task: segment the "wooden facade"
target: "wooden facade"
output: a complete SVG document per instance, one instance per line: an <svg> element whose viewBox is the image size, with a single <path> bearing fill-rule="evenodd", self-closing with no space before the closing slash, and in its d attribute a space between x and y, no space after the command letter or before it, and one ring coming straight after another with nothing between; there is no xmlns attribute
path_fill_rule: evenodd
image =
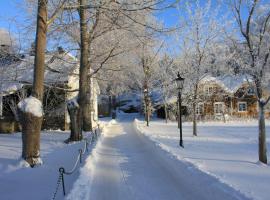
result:
<svg viewBox="0 0 270 200"><path fill-rule="evenodd" d="M196 112L197 116L199 120L207 120L216 119L225 120L229 118L254 118L258 117L258 105L255 94L254 89L247 81L240 81L233 87L226 87L226 83L223 83L222 80L215 81L214 79L209 79L209 81L203 81L199 84L198 101ZM270 110L266 109L266 117L270 117ZM235 80L238 77L234 77Z"/></svg>

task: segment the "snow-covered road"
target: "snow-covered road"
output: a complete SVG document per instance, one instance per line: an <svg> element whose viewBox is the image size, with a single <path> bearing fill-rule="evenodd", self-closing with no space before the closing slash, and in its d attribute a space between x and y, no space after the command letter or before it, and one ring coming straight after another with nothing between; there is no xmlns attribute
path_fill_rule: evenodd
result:
<svg viewBox="0 0 270 200"><path fill-rule="evenodd" d="M247 199L238 192L217 180L217 179L202 172L187 163L183 163L172 157L144 136L136 132L130 119L123 119L118 122L111 125L105 133L101 141L94 151L92 157L87 159L85 169L81 169L81 175L75 184L73 189L67 199L74 199L119 200L127 200L131 199L150 200L182 200L205 200L214 200Z"/></svg>

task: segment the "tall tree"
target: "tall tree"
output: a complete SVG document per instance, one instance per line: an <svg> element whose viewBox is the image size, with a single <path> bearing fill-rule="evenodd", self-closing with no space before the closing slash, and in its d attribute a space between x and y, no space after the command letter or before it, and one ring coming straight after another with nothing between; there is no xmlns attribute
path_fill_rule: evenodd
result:
<svg viewBox="0 0 270 200"><path fill-rule="evenodd" d="M48 27L55 19L58 14L62 9L64 5L67 0L59 1L52 15L48 18L48 0L38 0L37 11L36 31L35 48L34 72L33 77L33 85L32 89L31 96L19 102L18 107L19 112L19 116L22 127L22 158L28 162L32 167L38 164L41 164L42 162L40 158L40 134L43 117L42 104L43 100L44 84L45 57L45 53L47 40L47 31Z"/></svg>
<svg viewBox="0 0 270 200"><path fill-rule="evenodd" d="M26 160L31 166L34 166L41 163L40 156L40 133L42 122L42 114L34 112L36 110L31 110L30 106L40 107L36 109L42 109L43 93L44 88L43 84L44 80L44 73L45 53L46 45L47 23L47 0L39 0L38 3L37 21L36 34L35 58L34 65L34 80L33 84L32 97L25 99L18 104L20 112L20 119L22 126L22 144L23 142L22 158ZM35 103L29 106L33 102Z"/></svg>
<svg viewBox="0 0 270 200"><path fill-rule="evenodd" d="M198 88L200 80L206 72L211 65L211 61L210 57L213 52L213 47L221 34L221 26L217 20L219 9L212 10L212 5L210 0L202 6L200 1L198 1L194 4L187 4L186 8L187 12L186 23L183 30L179 35L180 44L182 45L181 50L181 57L183 61L181 64L181 69L180 70L184 75L187 81L189 81L188 85L190 86L191 96L192 109L193 121L193 135L197 137L197 116L196 111L199 98L199 88Z"/></svg>
<svg viewBox="0 0 270 200"><path fill-rule="evenodd" d="M239 66L241 66L243 72L250 75L253 78L259 110L258 120L259 128L259 132L258 136L259 146L258 150L259 160L264 163L267 163L267 147L266 142L265 119L265 107L270 100L270 96L265 96L264 91L263 93L265 80L267 80L266 73L269 67L270 45L269 39L270 35L270 16L269 3L263 3L263 1L258 0L246 1L236 0L232 0L231 5L233 12L239 28L239 30L243 40L237 43L238 47L241 51L242 55L238 57Z"/></svg>

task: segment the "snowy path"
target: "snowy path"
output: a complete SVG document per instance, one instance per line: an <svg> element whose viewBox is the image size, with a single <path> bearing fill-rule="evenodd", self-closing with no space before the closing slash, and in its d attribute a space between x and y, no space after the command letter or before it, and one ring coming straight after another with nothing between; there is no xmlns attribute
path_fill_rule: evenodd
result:
<svg viewBox="0 0 270 200"><path fill-rule="evenodd" d="M79 192L86 195L83 198L80 194L80 199L113 200L131 200L135 199L146 200L190 200L220 200L247 199L231 188L220 182L216 179L204 173L185 163L182 163L171 157L143 135L136 133L131 120L123 120L110 126L101 143L95 150L94 156L86 162L93 162L90 167L91 173L89 177L90 181L85 181L85 175L83 178L85 183L80 182L80 178L75 184L74 195L71 193L68 199L74 199L78 190L89 190Z"/></svg>

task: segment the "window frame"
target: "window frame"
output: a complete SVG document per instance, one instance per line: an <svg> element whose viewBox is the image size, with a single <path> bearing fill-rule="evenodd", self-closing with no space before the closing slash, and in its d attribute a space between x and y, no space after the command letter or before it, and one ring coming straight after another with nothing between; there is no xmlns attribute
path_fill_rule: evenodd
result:
<svg viewBox="0 0 270 200"><path fill-rule="evenodd" d="M203 102L199 102L198 104L197 102L196 109L196 115L200 116L204 114L204 103Z"/></svg>
<svg viewBox="0 0 270 200"><path fill-rule="evenodd" d="M214 102L214 114L216 115L220 115L224 113L225 109L225 103L223 102ZM222 112L218 112L217 114L216 109L216 105L222 105Z"/></svg>
<svg viewBox="0 0 270 200"><path fill-rule="evenodd" d="M247 90L247 95L255 95L255 88L253 87L248 87ZM251 89L252 92L250 92Z"/></svg>
<svg viewBox="0 0 270 200"><path fill-rule="evenodd" d="M241 113L249 111L247 109L247 102L241 101L242 102L238 102L237 106L238 104L238 112L242 112ZM245 110L240 110L240 104L245 104Z"/></svg>
<svg viewBox="0 0 270 200"><path fill-rule="evenodd" d="M209 96L213 94L214 92L214 86L210 85L206 85L205 88L205 93Z"/></svg>

